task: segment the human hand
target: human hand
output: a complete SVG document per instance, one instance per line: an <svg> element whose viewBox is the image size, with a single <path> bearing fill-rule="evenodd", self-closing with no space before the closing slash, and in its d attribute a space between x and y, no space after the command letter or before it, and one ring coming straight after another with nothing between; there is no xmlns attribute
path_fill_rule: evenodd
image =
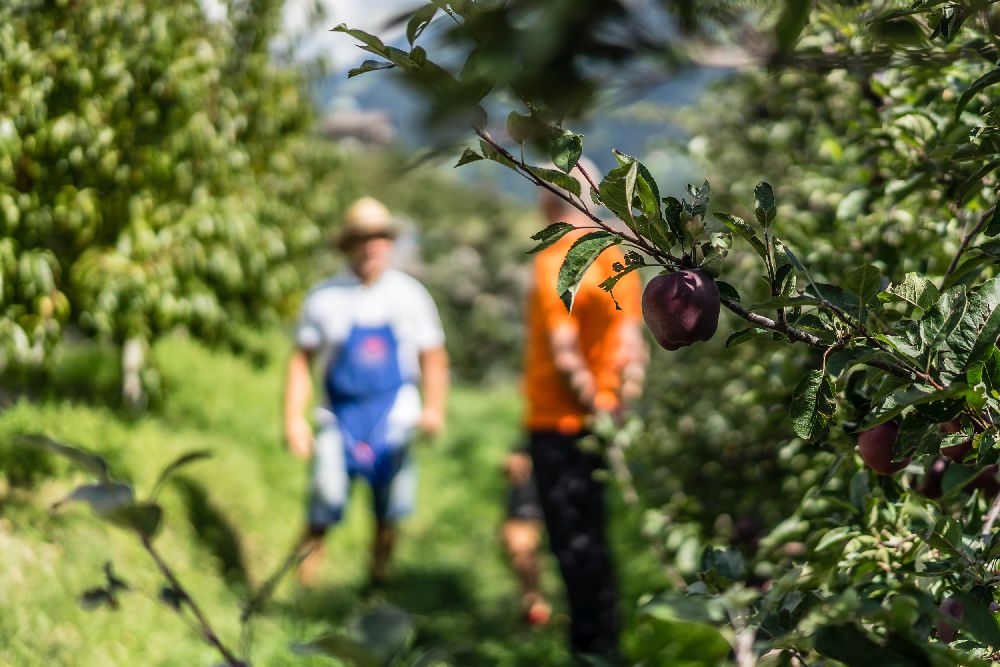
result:
<svg viewBox="0 0 1000 667"><path fill-rule="evenodd" d="M300 416L286 421L285 430L285 438L289 449L294 456L302 460L306 460L310 458L313 452L314 438L312 429L305 417Z"/></svg>
<svg viewBox="0 0 1000 667"><path fill-rule="evenodd" d="M420 420L417 425L417 429L426 436L433 437L437 435L443 430L444 424L444 417L440 410L432 408L424 407Z"/></svg>
<svg viewBox="0 0 1000 667"><path fill-rule="evenodd" d="M527 482L530 477L532 470L532 462L530 456L525 452L513 452L507 455L504 464L504 470L507 480L512 484L518 485Z"/></svg>

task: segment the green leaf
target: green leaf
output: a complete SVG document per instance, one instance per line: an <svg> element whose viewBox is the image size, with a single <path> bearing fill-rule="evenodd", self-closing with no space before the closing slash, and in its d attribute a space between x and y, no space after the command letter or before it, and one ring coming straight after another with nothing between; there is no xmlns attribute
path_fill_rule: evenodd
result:
<svg viewBox="0 0 1000 667"><path fill-rule="evenodd" d="M869 264L852 269L846 272L842 286L859 297L862 305L871 301L881 289L881 272L874 266Z"/></svg>
<svg viewBox="0 0 1000 667"><path fill-rule="evenodd" d="M959 99L955 111L955 118L958 118L975 95L986 88L994 85L1000 82L1000 68L990 71L979 78L965 91Z"/></svg>
<svg viewBox="0 0 1000 667"><path fill-rule="evenodd" d="M477 161L485 159L471 148L466 148L455 166L456 168Z"/></svg>
<svg viewBox="0 0 1000 667"><path fill-rule="evenodd" d="M779 265L776 272L774 281L778 288L778 296L788 297L796 294L797 281L794 272L794 268L782 255L775 259Z"/></svg>
<svg viewBox="0 0 1000 667"><path fill-rule="evenodd" d="M754 210L755 216L759 223L766 229L772 224L776 216L776 204L773 189L769 183L762 181L754 188Z"/></svg>
<svg viewBox="0 0 1000 667"><path fill-rule="evenodd" d="M967 204L970 198L976 194L976 186L982 186L983 178L995 170L1000 166L1000 160L994 160L979 168L956 188L954 197L960 206Z"/></svg>
<svg viewBox="0 0 1000 667"><path fill-rule="evenodd" d="M826 302L836 307L849 313L856 313L860 307L860 303L857 297L853 294L837 286L823 283L810 283L805 289L803 294L805 298L819 299L822 302Z"/></svg>
<svg viewBox="0 0 1000 667"><path fill-rule="evenodd" d="M979 474L978 470L971 466L955 465L949 465L942 478L941 486L943 494L948 494L955 490L963 488ZM949 551L955 551L954 547Z"/></svg>
<svg viewBox="0 0 1000 667"><path fill-rule="evenodd" d="M556 243L564 236L575 228L573 225L565 222L557 222L548 226L531 237L534 241L539 241L538 245L531 249L528 254L536 253Z"/></svg>
<svg viewBox="0 0 1000 667"><path fill-rule="evenodd" d="M940 293L935 284L922 274L912 272L905 275L903 283L899 284L892 284L883 292L879 294L879 298L884 301L900 300L908 303L924 311L933 306L940 297Z"/></svg>
<svg viewBox="0 0 1000 667"><path fill-rule="evenodd" d="M434 4L428 4L414 12L407 24L406 29L406 36L408 41L411 46L432 20L438 9Z"/></svg>
<svg viewBox="0 0 1000 667"><path fill-rule="evenodd" d="M388 665L400 654L411 645L415 637L415 626L411 615L394 605L384 604L367 611L354 619L349 623L348 636L373 655L381 665Z"/></svg>
<svg viewBox="0 0 1000 667"><path fill-rule="evenodd" d="M364 61L363 61L361 65L348 71L347 77L351 78L368 72L394 68L395 64L384 62L369 59Z"/></svg>
<svg viewBox="0 0 1000 667"><path fill-rule="evenodd" d="M835 544L846 542L857 535L855 531L846 526L838 526L827 531L817 544L815 548L816 551L821 551Z"/></svg>
<svg viewBox="0 0 1000 667"><path fill-rule="evenodd" d="M505 155L501 153L491 145L482 139L480 142L481 153L484 158L492 160L510 168L516 170L515 164Z"/></svg>
<svg viewBox="0 0 1000 667"><path fill-rule="evenodd" d="M182 455L169 464L162 470L158 479L150 495L155 498L162 486L173 473L180 468L191 463L212 457L212 452L208 450L195 450Z"/></svg>
<svg viewBox="0 0 1000 667"><path fill-rule="evenodd" d="M922 650L902 636L890 633L886 646L882 646L871 639L863 630L853 623L842 623L820 626L811 637L814 649L822 655L853 667L900 667L914 665L928 665L932 664L922 652L917 653L916 661L913 652Z"/></svg>
<svg viewBox="0 0 1000 667"><path fill-rule="evenodd" d="M767 336L772 333L770 330L762 328L749 328L733 333L727 338L726 347L729 348Z"/></svg>
<svg viewBox="0 0 1000 667"><path fill-rule="evenodd" d="M666 223L668 228L675 238L680 241L685 238L685 231L681 219L681 215L683 207L680 201L674 197L667 197L662 200L664 204L663 218Z"/></svg>
<svg viewBox="0 0 1000 667"><path fill-rule="evenodd" d="M108 521L120 527L134 531L145 539L151 539L158 531L162 522L162 510L159 505L153 502L142 502L122 506L114 509L104 515Z"/></svg>
<svg viewBox="0 0 1000 667"><path fill-rule="evenodd" d="M688 192L692 196L692 200L689 204L686 199L682 202L685 210L693 217L700 217L704 218L707 212L711 196L711 187L709 181L705 180L701 187L696 187L690 184L688 186Z"/></svg>
<svg viewBox="0 0 1000 667"><path fill-rule="evenodd" d="M753 228L748 222L737 216L727 213L715 213L716 218L735 234L748 241L760 257L766 259L767 255L767 251L763 241L757 237Z"/></svg>
<svg viewBox="0 0 1000 667"><path fill-rule="evenodd" d="M63 499L53 504L52 509L55 510L70 502L84 502L90 505L95 512L103 516L120 507L129 505L134 502L134 491L131 485L110 481L105 481L95 484L87 484L79 486Z"/></svg>
<svg viewBox="0 0 1000 667"><path fill-rule="evenodd" d="M544 181L554 185L579 197L582 193L580 182L573 177L561 171L539 167L532 166L527 169L537 177Z"/></svg>
<svg viewBox="0 0 1000 667"><path fill-rule="evenodd" d="M716 624L726 621L726 608L719 598L697 595L686 594L679 592L667 592L659 595L640 609L640 613L662 620L694 621L712 624Z"/></svg>
<svg viewBox="0 0 1000 667"><path fill-rule="evenodd" d="M70 446L59 442L43 434L37 433L17 435L16 442L20 444L45 449L61 455L94 474L103 480L109 480L109 467L107 461L102 457L79 447Z"/></svg>
<svg viewBox="0 0 1000 667"><path fill-rule="evenodd" d="M946 43L952 41L969 15L961 6L951 3L944 7L941 13L939 21L932 32L930 39L940 36ZM941 0L935 0L932 5L942 4Z"/></svg>
<svg viewBox="0 0 1000 667"><path fill-rule="evenodd" d="M926 43L927 37L921 25L914 18L904 17L893 20L875 22L872 31L878 41L893 45L906 46L914 46Z"/></svg>
<svg viewBox="0 0 1000 667"><path fill-rule="evenodd" d="M985 237L994 237L1000 234L1000 205L996 205L993 209L990 219L984 230Z"/></svg>
<svg viewBox="0 0 1000 667"><path fill-rule="evenodd" d="M738 550L731 548L722 549L706 546L702 553L700 567L702 576L708 574L725 582L733 582L745 579L747 570L745 560Z"/></svg>
<svg viewBox="0 0 1000 667"><path fill-rule="evenodd" d="M604 205L631 228L635 227L635 223L632 211L632 203L638 171L638 166L635 162L617 167L608 173L599 185L599 195Z"/></svg>
<svg viewBox="0 0 1000 667"><path fill-rule="evenodd" d="M871 411L863 420L858 430L866 430L890 420L902 413L908 407L957 397L962 395L969 389L963 384L957 383L940 391L926 385L908 385L895 391L875 405Z"/></svg>
<svg viewBox="0 0 1000 667"><path fill-rule="evenodd" d="M774 30L775 34L777 51L780 55L790 53L809 19L813 4L812 0L785 0L783 8Z"/></svg>
<svg viewBox="0 0 1000 667"><path fill-rule="evenodd" d="M720 291L720 296L723 298L737 303L741 301L741 297L735 287L728 283L721 281L716 281L716 284Z"/></svg>
<svg viewBox="0 0 1000 667"><path fill-rule="evenodd" d="M800 271L805 272L805 268L804 266L791 249L791 248L785 245L784 250L786 256L790 262L796 269Z"/></svg>
<svg viewBox="0 0 1000 667"><path fill-rule="evenodd" d="M874 359L885 357L885 353L873 348L857 347L852 348L842 349L830 354L827 360L827 369L830 374L835 377L839 377L845 371L856 365L865 363Z"/></svg>
<svg viewBox="0 0 1000 667"><path fill-rule="evenodd" d="M994 278L978 286L969 292L965 301L966 307L960 320L946 340L939 357L939 367L942 379L948 381L964 374L969 364L982 360L991 352L1000 334L1000 278Z"/></svg>
<svg viewBox="0 0 1000 667"><path fill-rule="evenodd" d="M163 586L159 593L159 600L164 604L170 607L176 611L179 611L185 602L186 598L182 592L170 586Z"/></svg>
<svg viewBox="0 0 1000 667"><path fill-rule="evenodd" d="M965 285L960 285L950 289L943 293L938 301L919 321L919 332L924 360L930 359L940 348L944 347L948 338L961 322L968 306Z"/></svg>
<svg viewBox="0 0 1000 667"><path fill-rule="evenodd" d="M80 596L79 601L80 607L87 611L91 611L105 605L112 608L117 608L117 603L115 597L110 591L103 587L97 587L85 590Z"/></svg>
<svg viewBox="0 0 1000 667"><path fill-rule="evenodd" d="M556 287L557 291L568 312L572 310L573 302L581 280L586 272L601 253L609 247L621 243L621 236L602 231L595 231L587 234L577 239L567 253L559 272Z"/></svg>
<svg viewBox="0 0 1000 667"><path fill-rule="evenodd" d="M568 174L578 162L582 155L583 147L583 136L566 130L562 134L554 139L551 146L550 157L557 168Z"/></svg>
<svg viewBox="0 0 1000 667"><path fill-rule="evenodd" d="M824 434L828 429L836 408L834 397L835 388L831 378L821 370L813 370L806 374L800 381L793 392L790 410L794 433L805 440L812 440Z"/></svg>
<svg viewBox="0 0 1000 667"><path fill-rule="evenodd" d="M656 182L648 168L635 158L615 150L614 155L621 165L626 165L634 163L637 167L635 194L639 197L641 208L651 222L660 219L660 194Z"/></svg>
<svg viewBox="0 0 1000 667"><path fill-rule="evenodd" d="M371 49L380 50L385 50L384 43L378 37L364 31L349 28L346 24L342 23L331 29L331 31L344 33L356 39Z"/></svg>
<svg viewBox="0 0 1000 667"><path fill-rule="evenodd" d="M530 116L520 114L515 111L511 111L506 120L506 128L512 140L519 144L524 144L533 134L533 129L535 125L534 119Z"/></svg>

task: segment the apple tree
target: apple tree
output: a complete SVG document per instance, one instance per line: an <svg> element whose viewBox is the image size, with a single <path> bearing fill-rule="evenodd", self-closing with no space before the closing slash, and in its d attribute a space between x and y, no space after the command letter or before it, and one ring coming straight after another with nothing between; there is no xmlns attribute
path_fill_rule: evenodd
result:
<svg viewBox="0 0 1000 667"><path fill-rule="evenodd" d="M321 239L308 178L287 179L296 164L315 164L307 133L312 107L301 89L301 73L273 62L267 40L278 24L280 3L232 3L228 19L210 21L197 0L82 3L13 1L0 8L0 371L41 363L51 346L69 329L125 346L126 392L135 401L143 394L139 378L146 346L159 335L180 325L206 341L232 341L244 323L273 320L292 309L288 300L303 280L295 263ZM321 172L338 166L339 158L327 150Z"/></svg>
<svg viewBox="0 0 1000 667"><path fill-rule="evenodd" d="M707 546L686 585L645 601L641 615L713 625L729 641L737 663L805 664L824 659L850 664L980 664L995 658L1000 646L996 586L1000 558L997 420L1000 416L1000 281L994 269L1000 220L996 205L995 30L998 17L991 1L957 2L788 2L760 11L741 3L661 3L677 38L667 44L620 37L649 16L609 2L605 13L577 14L554 2L525 17L514 3L434 3L414 13L408 25L409 50L388 46L372 35L340 26L375 57L354 73L395 67L426 89L438 114L451 101L473 122L477 143L465 150L457 164L488 159L557 194L589 216L595 228L571 246L555 288L570 308L576 285L597 254L616 244L627 258L603 284L611 299L620 276L650 266L669 275L690 274L718 289L694 289L692 297L649 295L646 316L655 337L671 350L703 338L698 327L675 329L679 313L725 307L740 326L725 343L734 353L760 346L779 351L778 375L800 368L786 395L788 446L806 461L792 487L801 503L763 537L749 560L732 546ZM708 181L679 196L661 192L651 171L636 157L615 152L617 166L605 175L582 173L591 186L586 193L574 177L584 140L564 122L587 107L609 66L648 56L659 48L673 60L687 48L704 61L772 65L772 74L753 72L719 95L722 128L703 112L697 146L706 165L719 164L724 209L714 206ZM414 41L439 12L469 48L464 66L455 73L433 62ZM481 102L495 86L520 101L501 130L488 123ZM559 240L570 228L558 222L534 235L541 248ZM642 433L631 435L629 458L649 460ZM524 159L524 144L540 147L555 168ZM601 205L622 223L612 226L597 214ZM740 369L730 366L724 380L742 381ZM498 66L503 62L535 62L536 67ZM692 347L686 361L707 363ZM544 76L569 85L538 86ZM640 648L655 656L655 641Z"/></svg>

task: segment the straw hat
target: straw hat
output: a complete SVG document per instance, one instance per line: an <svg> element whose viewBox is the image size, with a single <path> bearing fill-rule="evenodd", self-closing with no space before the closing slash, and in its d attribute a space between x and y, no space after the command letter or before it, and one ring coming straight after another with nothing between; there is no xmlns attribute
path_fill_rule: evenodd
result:
<svg viewBox="0 0 1000 667"><path fill-rule="evenodd" d="M365 196L351 204L344 214L343 225L336 240L337 247L341 250L345 250L357 240L375 236L379 236L394 239L398 236L399 230L389 211L384 204L372 197Z"/></svg>

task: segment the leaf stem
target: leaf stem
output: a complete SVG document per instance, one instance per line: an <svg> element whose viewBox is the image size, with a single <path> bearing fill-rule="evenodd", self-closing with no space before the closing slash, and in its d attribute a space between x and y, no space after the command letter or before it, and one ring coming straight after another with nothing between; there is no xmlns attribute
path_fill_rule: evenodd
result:
<svg viewBox="0 0 1000 667"><path fill-rule="evenodd" d="M191 610L198 622L200 632L203 638L219 652L230 667L247 667L247 663L238 659L221 641L204 614L167 564L153 546L149 538L142 536L141 541L144 548L152 558L163 575L174 589L182 596L184 602Z"/></svg>

